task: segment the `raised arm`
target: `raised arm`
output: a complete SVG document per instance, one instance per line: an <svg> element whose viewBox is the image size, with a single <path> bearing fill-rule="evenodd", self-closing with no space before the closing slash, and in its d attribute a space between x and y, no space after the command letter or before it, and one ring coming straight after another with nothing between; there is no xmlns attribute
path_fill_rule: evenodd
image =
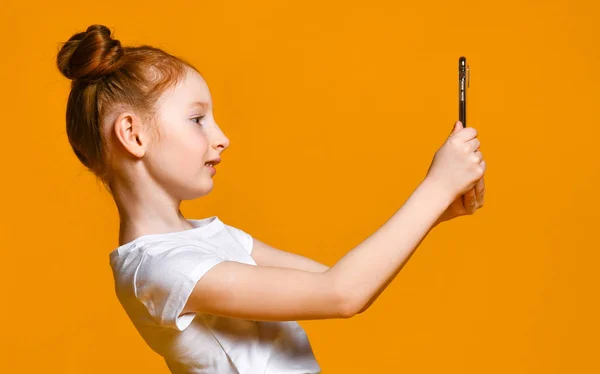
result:
<svg viewBox="0 0 600 374"><path fill-rule="evenodd" d="M387 285L389 279L397 273L419 244L451 201L448 195L433 183L423 182L413 193L406 202L381 228L352 250L326 272L312 272L288 268L250 265L227 261L216 265L199 280L182 313L201 312L242 319L279 321L339 318L348 318L361 311L364 306Z"/></svg>

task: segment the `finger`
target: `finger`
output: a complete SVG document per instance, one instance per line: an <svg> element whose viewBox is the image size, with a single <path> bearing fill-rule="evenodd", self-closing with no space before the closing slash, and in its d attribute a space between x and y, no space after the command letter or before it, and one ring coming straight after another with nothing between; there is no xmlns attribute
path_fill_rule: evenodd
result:
<svg viewBox="0 0 600 374"><path fill-rule="evenodd" d="M481 164L483 160L483 156L481 152L482 151L477 150L473 153L474 155L474 159L477 164Z"/></svg>
<svg viewBox="0 0 600 374"><path fill-rule="evenodd" d="M474 188L476 197L477 203L479 207L482 207L484 204L485 186L484 177L482 177L478 182Z"/></svg>
<svg viewBox="0 0 600 374"><path fill-rule="evenodd" d="M454 135L454 134L459 132L462 128L463 129L462 123L460 121L456 121L453 126L452 130L450 134L450 136Z"/></svg>
<svg viewBox="0 0 600 374"><path fill-rule="evenodd" d="M475 189L473 188L469 190L464 194L463 195L463 205L468 214L472 214L476 211L477 207L477 202Z"/></svg>
<svg viewBox="0 0 600 374"><path fill-rule="evenodd" d="M478 132L475 128L471 127L466 127L454 134L453 134L452 138L458 138L458 141L466 142L478 136Z"/></svg>
<svg viewBox="0 0 600 374"><path fill-rule="evenodd" d="M478 138L474 138L466 142L466 148L467 152L471 153L472 152L478 151L479 148L481 144L479 139Z"/></svg>

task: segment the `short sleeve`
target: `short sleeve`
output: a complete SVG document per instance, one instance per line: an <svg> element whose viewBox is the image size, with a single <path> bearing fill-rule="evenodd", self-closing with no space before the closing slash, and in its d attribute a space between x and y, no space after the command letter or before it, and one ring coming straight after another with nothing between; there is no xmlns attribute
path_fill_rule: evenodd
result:
<svg viewBox="0 0 600 374"><path fill-rule="evenodd" d="M239 242L246 251L251 254L253 247L253 239L251 235L240 229L229 225L224 225L238 243Z"/></svg>
<svg viewBox="0 0 600 374"><path fill-rule="evenodd" d="M196 284L206 272L219 263L225 261L223 257L210 249L192 245L178 245L180 246L160 250L154 249L145 252L134 276L134 291L137 298L146 308L157 324L182 331L189 326L197 314L189 313L179 316L183 309Z"/></svg>

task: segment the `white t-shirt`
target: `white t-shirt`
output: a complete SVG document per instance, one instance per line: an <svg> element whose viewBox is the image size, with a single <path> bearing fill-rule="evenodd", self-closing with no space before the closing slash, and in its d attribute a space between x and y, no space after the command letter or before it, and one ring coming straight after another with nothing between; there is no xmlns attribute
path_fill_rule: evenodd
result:
<svg viewBox="0 0 600 374"><path fill-rule="evenodd" d="M223 261L234 261L257 266L251 256L253 238L246 232L223 223L216 215L205 219L188 219L193 229L163 234L144 235L116 248L109 256L115 282L115 290L119 301L136 328L151 349L163 357L170 371L175 374L223 374L320 373L320 368L314 356L304 329L296 321L274 322L235 319L202 313L189 313L178 317L197 282L210 268Z"/></svg>

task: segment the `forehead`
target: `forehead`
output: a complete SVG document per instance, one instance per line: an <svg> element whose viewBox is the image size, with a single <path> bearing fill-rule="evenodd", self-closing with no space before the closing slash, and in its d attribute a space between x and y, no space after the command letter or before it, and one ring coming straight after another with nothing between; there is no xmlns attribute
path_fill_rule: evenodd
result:
<svg viewBox="0 0 600 374"><path fill-rule="evenodd" d="M165 105L174 106L185 109L192 108L200 108L207 109L211 106L212 100L209 88L206 82L200 74L192 69L188 68L185 76L180 82L163 95L160 101Z"/></svg>

